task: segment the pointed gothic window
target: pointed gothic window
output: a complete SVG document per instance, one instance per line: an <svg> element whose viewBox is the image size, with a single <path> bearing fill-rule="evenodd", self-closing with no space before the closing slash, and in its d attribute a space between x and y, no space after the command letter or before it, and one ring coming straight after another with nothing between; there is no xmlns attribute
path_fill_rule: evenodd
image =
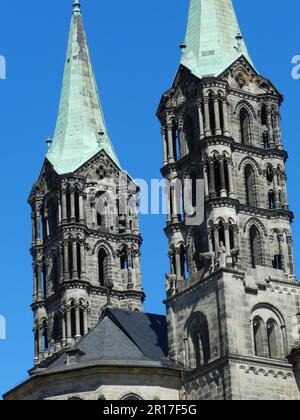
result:
<svg viewBox="0 0 300 420"><path fill-rule="evenodd" d="M270 148L269 135L268 131L264 131L263 136L264 151L265 150L269 150Z"/></svg>
<svg viewBox="0 0 300 420"><path fill-rule="evenodd" d="M72 301L70 309L71 327L71 337L74 338L76 337L76 314L75 303Z"/></svg>
<svg viewBox="0 0 300 420"><path fill-rule="evenodd" d="M215 109L214 106L214 98L213 93L210 93L209 96L209 108L210 126L212 134L214 134L216 129Z"/></svg>
<svg viewBox="0 0 300 420"><path fill-rule="evenodd" d="M252 268L263 265L261 236L256 226L253 225L250 230L250 248L251 258Z"/></svg>
<svg viewBox="0 0 300 420"><path fill-rule="evenodd" d="M263 321L260 317L256 317L253 322L254 343L256 356L263 357L265 357L266 353L265 351L264 336L264 326Z"/></svg>
<svg viewBox="0 0 300 420"><path fill-rule="evenodd" d="M52 337L52 338L55 343L59 342L61 337L60 334L60 316L56 313L54 316L53 322Z"/></svg>
<svg viewBox="0 0 300 420"><path fill-rule="evenodd" d="M256 195L255 180L255 176L254 171L251 165L247 165L245 168L245 176L246 196L246 202L248 206L256 207Z"/></svg>
<svg viewBox="0 0 300 420"><path fill-rule="evenodd" d="M79 201L79 197L80 195L78 187L76 185L74 192L74 196L75 212L75 217L77 222L79 222L80 216Z"/></svg>
<svg viewBox="0 0 300 420"><path fill-rule="evenodd" d="M66 190L66 207L67 219L70 219L71 217L71 193L69 185Z"/></svg>
<svg viewBox="0 0 300 420"><path fill-rule="evenodd" d="M120 253L120 266L121 270L127 270L129 268L128 259L128 252L127 247L123 247Z"/></svg>
<svg viewBox="0 0 300 420"><path fill-rule="evenodd" d="M186 279L187 268L186 265L187 261L186 260L186 251L183 245L181 245L180 250L180 255L181 273L181 277L182 279Z"/></svg>
<svg viewBox="0 0 300 420"><path fill-rule="evenodd" d="M261 124L264 126L268 125L267 124L267 106L264 104L263 103L261 110Z"/></svg>
<svg viewBox="0 0 300 420"><path fill-rule="evenodd" d="M184 126L183 131L184 129L184 135L185 141L187 145L188 149L189 152L193 152L193 151L195 148L195 133L194 124L192 118L188 116L189 117L186 117L184 122Z"/></svg>
<svg viewBox="0 0 300 420"><path fill-rule="evenodd" d="M104 249L101 248L98 254L98 272L99 284L103 287L104 287L106 283L107 269L107 262L108 258L106 253Z"/></svg>
<svg viewBox="0 0 300 420"><path fill-rule="evenodd" d="M274 210L276 208L275 201L275 196L274 191L270 190L272 191L269 191L268 196L269 209L272 210Z"/></svg>
<svg viewBox="0 0 300 420"><path fill-rule="evenodd" d="M49 342L48 341L48 327L47 322L45 319L42 324L43 343L43 350L44 352L47 348L48 349Z"/></svg>
<svg viewBox="0 0 300 420"><path fill-rule="evenodd" d="M250 137L250 117L248 111L244 108L243 108L240 113L240 124L241 136L241 140L242 144L249 145L251 144Z"/></svg>

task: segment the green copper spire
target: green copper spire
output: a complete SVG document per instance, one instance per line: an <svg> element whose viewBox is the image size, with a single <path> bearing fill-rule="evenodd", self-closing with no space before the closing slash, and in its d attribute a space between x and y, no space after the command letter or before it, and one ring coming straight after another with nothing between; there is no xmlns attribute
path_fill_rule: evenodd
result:
<svg viewBox="0 0 300 420"><path fill-rule="evenodd" d="M184 45L182 47L182 55L181 64L188 68L195 75L201 78L207 76L216 76L220 74L238 58L243 55L252 63L242 36L232 2L232 0L190 0L190 6L187 32Z"/></svg>
<svg viewBox="0 0 300 420"><path fill-rule="evenodd" d="M91 62L81 15L80 2L75 0L73 4L73 13L69 38L67 55L64 73L63 84L55 133L53 141L47 154L47 158L53 165L58 174L61 174L73 172L101 150L105 150L112 160L120 167L120 164L117 157L108 134L98 93L97 86Z"/></svg>

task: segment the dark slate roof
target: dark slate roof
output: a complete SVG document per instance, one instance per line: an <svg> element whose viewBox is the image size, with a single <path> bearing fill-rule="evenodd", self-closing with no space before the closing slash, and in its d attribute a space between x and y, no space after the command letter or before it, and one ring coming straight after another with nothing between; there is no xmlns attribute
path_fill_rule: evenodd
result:
<svg viewBox="0 0 300 420"><path fill-rule="evenodd" d="M54 371L61 370L67 367L74 367L73 363L67 363L70 355L76 359L76 367L81 367L99 364L150 366L170 366L174 367L174 363L168 360L167 325L165 316L127 311L120 309L107 308L103 313L97 325L72 348L66 349L54 360L44 366L40 366L41 370Z"/></svg>

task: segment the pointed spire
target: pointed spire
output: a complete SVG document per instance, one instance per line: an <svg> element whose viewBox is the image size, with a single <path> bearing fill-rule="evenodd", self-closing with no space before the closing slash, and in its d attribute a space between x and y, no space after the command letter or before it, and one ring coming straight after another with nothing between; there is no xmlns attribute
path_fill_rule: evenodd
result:
<svg viewBox="0 0 300 420"><path fill-rule="evenodd" d="M69 173L73 172L101 150L105 150L112 160L120 167L120 163L114 150L107 130L100 101L96 82L90 58L87 41L82 19L80 5L79 1L75 0L73 4L73 11L63 81L58 117L53 141L47 154L47 158L53 165L56 171L60 174Z"/></svg>
<svg viewBox="0 0 300 420"><path fill-rule="evenodd" d="M252 63L242 36L232 2L232 0L190 0L190 6L187 31L185 41L182 47L182 56L181 63L190 70L198 77L213 76L217 76L243 54L252 65Z"/></svg>
<svg viewBox="0 0 300 420"><path fill-rule="evenodd" d="M73 5L73 14L77 14L79 13L80 15L81 11L81 6L79 1L75 0L74 0Z"/></svg>

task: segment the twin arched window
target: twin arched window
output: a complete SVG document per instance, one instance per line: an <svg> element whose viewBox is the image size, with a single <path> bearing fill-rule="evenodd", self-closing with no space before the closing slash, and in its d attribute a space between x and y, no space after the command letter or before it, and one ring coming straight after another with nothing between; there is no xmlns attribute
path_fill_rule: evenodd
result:
<svg viewBox="0 0 300 420"><path fill-rule="evenodd" d="M209 327L207 319L204 314L200 313L196 313L189 322L187 327L188 339L188 363L191 368L195 369L200 367L206 364L210 361L211 357L210 342L209 331Z"/></svg>
<svg viewBox="0 0 300 420"><path fill-rule="evenodd" d="M256 316L253 321L253 329L254 345L255 355L259 357L266 357L274 359L280 359L282 356L282 352L283 348L282 344L282 334L280 328L278 324L273 318L269 318L266 323L263 320L260 316Z"/></svg>

